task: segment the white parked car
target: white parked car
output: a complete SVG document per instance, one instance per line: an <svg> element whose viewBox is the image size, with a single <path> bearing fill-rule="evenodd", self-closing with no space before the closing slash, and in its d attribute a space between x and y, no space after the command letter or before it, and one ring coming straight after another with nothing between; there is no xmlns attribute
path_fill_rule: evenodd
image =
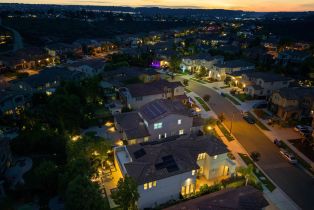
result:
<svg viewBox="0 0 314 210"><path fill-rule="evenodd" d="M298 125L294 127L294 130L300 132L308 131L312 132L313 130L314 129L310 126Z"/></svg>
<svg viewBox="0 0 314 210"><path fill-rule="evenodd" d="M281 149L280 152L291 164L296 164L298 162L294 155L283 149Z"/></svg>

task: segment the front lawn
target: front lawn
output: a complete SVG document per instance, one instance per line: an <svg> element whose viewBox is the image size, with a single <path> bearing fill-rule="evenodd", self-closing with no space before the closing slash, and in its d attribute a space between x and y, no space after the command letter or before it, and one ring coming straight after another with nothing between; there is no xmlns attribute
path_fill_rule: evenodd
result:
<svg viewBox="0 0 314 210"><path fill-rule="evenodd" d="M210 111L210 109L208 105L203 99L199 97L195 97L195 98L201 105L204 109L206 111Z"/></svg>
<svg viewBox="0 0 314 210"><path fill-rule="evenodd" d="M252 100L252 97L250 95L246 94L232 94L232 95L241 101L244 102L248 100Z"/></svg>
<svg viewBox="0 0 314 210"><path fill-rule="evenodd" d="M233 103L236 105L241 105L237 100L230 95L228 94L224 94L223 96L227 98Z"/></svg>
<svg viewBox="0 0 314 210"><path fill-rule="evenodd" d="M217 125L221 131L227 139L229 141L233 141L234 139L234 138L230 133L224 126L222 123L217 123Z"/></svg>

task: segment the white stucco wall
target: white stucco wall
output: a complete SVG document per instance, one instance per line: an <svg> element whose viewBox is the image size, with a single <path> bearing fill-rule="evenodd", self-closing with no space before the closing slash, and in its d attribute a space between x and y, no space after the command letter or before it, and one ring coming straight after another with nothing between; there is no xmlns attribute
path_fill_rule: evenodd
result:
<svg viewBox="0 0 314 210"><path fill-rule="evenodd" d="M138 191L140 195L140 197L138 201L138 207L141 209L152 207L166 202L172 199L179 199L180 194L182 186L187 185L188 182L195 183L196 179L196 175L192 176L192 171L191 171L184 173L166 178L165 179L157 180L156 187L152 187L151 189L144 190L144 185L139 185L138 187Z"/></svg>

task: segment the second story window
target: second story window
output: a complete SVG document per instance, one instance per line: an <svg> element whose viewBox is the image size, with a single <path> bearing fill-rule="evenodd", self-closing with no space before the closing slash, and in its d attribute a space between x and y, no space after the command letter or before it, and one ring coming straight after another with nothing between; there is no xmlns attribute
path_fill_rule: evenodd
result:
<svg viewBox="0 0 314 210"><path fill-rule="evenodd" d="M181 125L182 121L181 119L178 119L178 125Z"/></svg>
<svg viewBox="0 0 314 210"><path fill-rule="evenodd" d="M206 154L204 153L200 153L198 156L197 160L204 160L206 156Z"/></svg>
<svg viewBox="0 0 314 210"><path fill-rule="evenodd" d="M144 186L144 190L150 189L157 186L157 182L156 181L152 181L152 182L145 183Z"/></svg>
<svg viewBox="0 0 314 210"><path fill-rule="evenodd" d="M161 122L159 123L154 123L154 130L159 129L163 128L162 127L162 123Z"/></svg>

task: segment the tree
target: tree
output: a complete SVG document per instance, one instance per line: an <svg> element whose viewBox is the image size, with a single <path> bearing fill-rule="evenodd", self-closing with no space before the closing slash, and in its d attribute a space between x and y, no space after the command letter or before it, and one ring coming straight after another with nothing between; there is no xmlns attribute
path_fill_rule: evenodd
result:
<svg viewBox="0 0 314 210"><path fill-rule="evenodd" d="M218 118L221 123L224 121L225 121L226 117L225 119L225 115L226 114L222 113L218 115Z"/></svg>
<svg viewBox="0 0 314 210"><path fill-rule="evenodd" d="M236 169L237 173L240 173L246 180L246 181L245 185L247 185L249 181L255 183L256 183L257 180L256 179L254 172L254 168L252 164L250 164L246 167L239 167Z"/></svg>
<svg viewBox="0 0 314 210"><path fill-rule="evenodd" d="M101 195L97 185L91 182L86 176L78 175L70 182L66 191L66 196L65 203L66 209L73 210L96 210L94 209L100 210L104 210L105 208L105 202Z"/></svg>
<svg viewBox="0 0 314 210"><path fill-rule="evenodd" d="M38 188L46 191L55 190L58 182L58 169L55 163L51 161L42 161L39 166L38 166L34 169L33 176L30 178L33 180L33 184L38 187Z"/></svg>
<svg viewBox="0 0 314 210"><path fill-rule="evenodd" d="M116 204L120 205L120 207L124 210L133 210L137 209L136 204L136 203L140 196L137 190L137 185L133 178L127 176L123 179L120 179L118 182L116 191L112 192L112 198Z"/></svg>

